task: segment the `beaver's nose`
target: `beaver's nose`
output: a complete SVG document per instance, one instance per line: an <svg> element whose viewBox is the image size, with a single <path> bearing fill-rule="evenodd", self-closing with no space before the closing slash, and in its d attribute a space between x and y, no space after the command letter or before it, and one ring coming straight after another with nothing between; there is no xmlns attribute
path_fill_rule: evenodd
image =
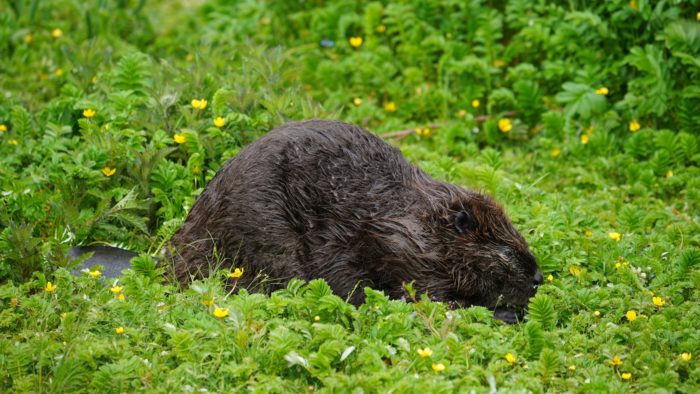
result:
<svg viewBox="0 0 700 394"><path fill-rule="evenodd" d="M533 288L537 289L542 283L543 283L544 279L542 272L538 269L537 269L535 274L533 278Z"/></svg>

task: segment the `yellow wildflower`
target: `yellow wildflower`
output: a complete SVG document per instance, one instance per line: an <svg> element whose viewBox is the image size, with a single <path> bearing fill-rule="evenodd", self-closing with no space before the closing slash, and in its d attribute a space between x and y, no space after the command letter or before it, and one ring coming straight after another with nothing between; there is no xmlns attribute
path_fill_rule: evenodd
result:
<svg viewBox="0 0 700 394"><path fill-rule="evenodd" d="M58 286L51 283L53 282L47 282L46 286L45 287L45 291L48 292L54 292L57 287Z"/></svg>
<svg viewBox="0 0 700 394"><path fill-rule="evenodd" d="M239 278L243 275L244 271L244 269L242 268L235 268L234 271L229 274L229 277L232 278Z"/></svg>
<svg viewBox="0 0 700 394"><path fill-rule="evenodd" d="M362 104L362 99L359 97L357 97L353 99L353 104L356 106L358 106Z"/></svg>
<svg viewBox="0 0 700 394"><path fill-rule="evenodd" d="M549 274L546 279L548 279L546 280L550 283L552 283L554 278L551 274Z"/></svg>
<svg viewBox="0 0 700 394"><path fill-rule="evenodd" d="M673 177L674 175L673 171L671 170L670 170L666 173L666 177L669 178Z"/></svg>
<svg viewBox="0 0 700 394"><path fill-rule="evenodd" d="M8 143L14 145L18 145L18 141L15 139L10 139L9 141L8 139Z"/></svg>
<svg viewBox="0 0 700 394"><path fill-rule="evenodd" d="M122 292L123 288L122 286L115 286L110 288L110 291L115 294L118 294Z"/></svg>
<svg viewBox="0 0 700 394"><path fill-rule="evenodd" d="M586 134L582 134L580 138L581 143L584 144L584 145L589 143L589 136Z"/></svg>
<svg viewBox="0 0 700 394"><path fill-rule="evenodd" d="M105 166L101 171L102 172L104 176L109 177L115 174L116 170L116 168L110 168L109 166Z"/></svg>
<svg viewBox="0 0 700 394"><path fill-rule="evenodd" d="M95 84L96 82L97 84L97 77L96 75L91 78L91 83Z"/></svg>
<svg viewBox="0 0 700 394"><path fill-rule="evenodd" d="M652 298L652 301L654 305L660 307L665 305L665 301L660 297L655 296L655 297Z"/></svg>
<svg viewBox="0 0 700 394"><path fill-rule="evenodd" d="M61 29L59 28L54 28L56 29L52 30L51 35L54 39L58 39L62 37L63 33Z"/></svg>
<svg viewBox="0 0 700 394"><path fill-rule="evenodd" d="M384 104L384 109L388 112L395 112L397 108L395 102L391 101Z"/></svg>
<svg viewBox="0 0 700 394"><path fill-rule="evenodd" d="M415 131L418 136L423 137L429 137L432 133L431 129L429 128L416 128Z"/></svg>
<svg viewBox="0 0 700 394"><path fill-rule="evenodd" d="M31 34L26 34L24 38L25 43L29 44L32 43L33 39L33 35Z"/></svg>
<svg viewBox="0 0 700 394"><path fill-rule="evenodd" d="M696 20L700 21L700 12L697 12L696 16Z"/></svg>
<svg viewBox="0 0 700 394"><path fill-rule="evenodd" d="M90 277L95 278L99 278L101 276L101 272L99 270L95 270L93 271L89 271L88 274Z"/></svg>
<svg viewBox="0 0 700 394"><path fill-rule="evenodd" d="M614 366L618 366L623 364L623 362L616 354L609 363Z"/></svg>
<svg viewBox="0 0 700 394"><path fill-rule="evenodd" d="M593 312L593 314L595 317L599 317L601 315L600 311L597 310Z"/></svg>
<svg viewBox="0 0 700 394"><path fill-rule="evenodd" d="M621 238L621 234L617 232L609 232L608 234L609 238L617 242L619 242Z"/></svg>
<svg viewBox="0 0 700 394"><path fill-rule="evenodd" d="M223 127L224 126L226 122L224 118L222 117L218 117L214 119L214 125L219 128Z"/></svg>
<svg viewBox="0 0 700 394"><path fill-rule="evenodd" d="M16 298L12 298L10 301L10 306L14 308L18 306L19 304L19 300Z"/></svg>
<svg viewBox="0 0 700 394"><path fill-rule="evenodd" d="M349 42L352 47L357 48L361 46L363 42L363 38L361 37L351 37L349 40Z"/></svg>
<svg viewBox="0 0 700 394"><path fill-rule="evenodd" d="M118 293L120 294L116 295L116 299L119 301L125 301L125 295L122 293Z"/></svg>
<svg viewBox="0 0 700 394"><path fill-rule="evenodd" d="M693 354L684 352L680 356L681 359L686 362L690 361L692 359L692 355Z"/></svg>
<svg viewBox="0 0 700 394"><path fill-rule="evenodd" d="M417 352L421 358L423 358L430 357L433 353L433 351L428 347L426 347L422 349L418 349Z"/></svg>
<svg viewBox="0 0 700 394"><path fill-rule="evenodd" d="M125 330L122 326L120 326L115 328L115 332L120 335L124 334Z"/></svg>
<svg viewBox="0 0 700 394"><path fill-rule="evenodd" d="M551 151L551 156L555 158L559 156L560 156L561 152L562 151L558 148L553 148Z"/></svg>
<svg viewBox="0 0 700 394"><path fill-rule="evenodd" d="M212 306L214 304L214 300L212 299L205 299L201 301L202 304L206 306Z"/></svg>
<svg viewBox="0 0 700 394"><path fill-rule="evenodd" d="M515 356L511 353L507 353L504 357L507 362L511 364L514 364L516 361L517 360Z"/></svg>
<svg viewBox="0 0 700 394"><path fill-rule="evenodd" d="M622 373L621 376L622 379L625 380L630 380L632 376L631 373Z"/></svg>
<svg viewBox="0 0 700 394"><path fill-rule="evenodd" d="M182 144L186 141L186 137L184 133L176 134L178 133L174 134L173 139L177 144Z"/></svg>
<svg viewBox="0 0 700 394"><path fill-rule="evenodd" d="M591 237L593 234L594 233L590 230L586 230L585 232L585 236L587 237Z"/></svg>
<svg viewBox="0 0 700 394"><path fill-rule="evenodd" d="M460 109L458 112L458 116L461 117L465 117L467 113L464 109Z"/></svg>
<svg viewBox="0 0 700 394"><path fill-rule="evenodd" d="M571 365L567 368L571 371L576 371L577 368L575 364L574 366L573 364Z"/></svg>
<svg viewBox="0 0 700 394"><path fill-rule="evenodd" d="M626 314L626 316L627 320L631 322L637 319L637 313L633 310L629 310Z"/></svg>
<svg viewBox="0 0 700 394"><path fill-rule="evenodd" d="M477 99L475 99L471 101L471 106L474 108L478 108L480 105L480 101Z"/></svg>
<svg viewBox="0 0 700 394"><path fill-rule="evenodd" d="M510 119L508 118L503 118L498 121L498 127L501 132L506 133L513 129L511 128L513 127Z"/></svg>
<svg viewBox="0 0 700 394"><path fill-rule="evenodd" d="M6 132L7 130L7 126L4 124L0 124L0 132Z"/></svg>
<svg viewBox="0 0 700 394"><path fill-rule="evenodd" d="M502 67L507 63L502 59L497 59L493 61L492 64L494 67L498 67L498 68Z"/></svg>
<svg viewBox="0 0 700 394"><path fill-rule="evenodd" d="M441 372L445 370L445 365L441 363L433 363L432 365L432 369L436 372Z"/></svg>
<svg viewBox="0 0 700 394"><path fill-rule="evenodd" d="M386 26L384 24L380 24L376 29L377 32L382 33L386 32Z"/></svg>
<svg viewBox="0 0 700 394"><path fill-rule="evenodd" d="M63 75L64 73L64 72L61 68L57 68L54 72L55 75L59 77Z"/></svg>
<svg viewBox="0 0 700 394"><path fill-rule="evenodd" d="M631 8L636 11L638 10L637 0L631 0L629 4L630 8Z"/></svg>
<svg viewBox="0 0 700 394"><path fill-rule="evenodd" d="M316 315L314 318L315 323L316 322L319 322L321 320L320 316Z"/></svg>
<svg viewBox="0 0 700 394"><path fill-rule="evenodd" d="M83 116L87 118L93 118L96 113L93 109L89 108L88 108L83 111Z"/></svg>
<svg viewBox="0 0 700 394"><path fill-rule="evenodd" d="M603 95L608 95L609 91L607 87L602 87L598 89L595 90L596 94Z"/></svg>
<svg viewBox="0 0 700 394"><path fill-rule="evenodd" d="M639 122L635 120L632 120L629 124L629 130L634 133L634 132L638 131L641 127Z"/></svg>
<svg viewBox="0 0 700 394"><path fill-rule="evenodd" d="M581 268L577 266L573 266L573 265L569 267L568 270L572 275L577 277L580 276L581 272Z"/></svg>
<svg viewBox="0 0 700 394"><path fill-rule="evenodd" d="M223 318L228 316L229 314L229 309L227 308L220 308L218 307L214 309L213 314L218 318Z"/></svg>
<svg viewBox="0 0 700 394"><path fill-rule="evenodd" d="M207 104L207 100L203 99L193 99L191 102L192 107L196 109L204 110L206 108Z"/></svg>

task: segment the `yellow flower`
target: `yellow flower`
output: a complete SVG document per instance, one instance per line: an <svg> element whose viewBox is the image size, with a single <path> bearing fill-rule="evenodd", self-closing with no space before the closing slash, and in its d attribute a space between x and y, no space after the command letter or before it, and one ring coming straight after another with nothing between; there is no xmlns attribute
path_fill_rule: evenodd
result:
<svg viewBox="0 0 700 394"><path fill-rule="evenodd" d="M418 349L417 352L421 358L423 358L430 357L433 353L433 351L428 347L426 347L422 349Z"/></svg>
<svg viewBox="0 0 700 394"><path fill-rule="evenodd" d="M192 107L196 109L204 110L206 108L207 104L207 100L203 99L193 99L191 102Z"/></svg>
<svg viewBox="0 0 700 394"><path fill-rule="evenodd" d="M174 134L173 139L177 144L182 144L186 141L186 137L184 133L176 134L178 133Z"/></svg>
<svg viewBox="0 0 700 394"><path fill-rule="evenodd" d="M0 124L0 132L6 132L7 130L7 126L4 124Z"/></svg>
<svg viewBox="0 0 700 394"><path fill-rule="evenodd" d="M589 136L585 134L582 134L580 138L581 143L584 144L584 145L589 143Z"/></svg>
<svg viewBox="0 0 700 394"><path fill-rule="evenodd" d="M517 360L515 356L511 353L507 353L504 357L507 362L511 364L514 364L516 361Z"/></svg>
<svg viewBox="0 0 700 394"><path fill-rule="evenodd" d="M363 38L361 37L351 37L349 40L349 42L352 47L357 48L361 46L363 42Z"/></svg>
<svg viewBox="0 0 700 394"><path fill-rule="evenodd" d="M12 298L10 301L10 306L14 308L18 306L19 304L19 300L16 298Z"/></svg>
<svg viewBox="0 0 700 394"><path fill-rule="evenodd" d="M501 132L506 133L513 129L511 128L513 127L510 119L508 118L503 118L498 121L498 128L499 128Z"/></svg>
<svg viewBox="0 0 700 394"><path fill-rule="evenodd" d="M552 283L554 278L551 274L549 274L546 279L548 279L546 280L550 283Z"/></svg>
<svg viewBox="0 0 700 394"><path fill-rule="evenodd" d="M115 286L110 288L110 291L115 294L118 294L122 292L123 288L122 286Z"/></svg>
<svg viewBox="0 0 700 394"><path fill-rule="evenodd" d="M686 362L690 361L692 359L692 355L693 354L684 352L680 356L681 359Z"/></svg>
<svg viewBox="0 0 700 394"><path fill-rule="evenodd" d="M25 43L30 44L33 40L33 35L31 34L26 34L24 38Z"/></svg>
<svg viewBox="0 0 700 394"><path fill-rule="evenodd" d="M587 237L591 237L593 234L594 233L590 230L586 230L585 235Z"/></svg>
<svg viewBox="0 0 700 394"><path fill-rule="evenodd" d="M599 317L601 315L600 311L597 310L593 312L593 314L595 317Z"/></svg>
<svg viewBox="0 0 700 394"><path fill-rule="evenodd" d="M609 238L617 242L619 242L621 238L621 234L617 232L609 232L608 234Z"/></svg>
<svg viewBox="0 0 700 394"><path fill-rule="evenodd" d="M602 87L598 89L595 90L596 94L603 95L608 95L609 91L607 87Z"/></svg>
<svg viewBox="0 0 700 394"><path fill-rule="evenodd" d="M386 32L386 26L384 24L380 24L376 29L377 32L382 33Z"/></svg>
<svg viewBox="0 0 700 394"><path fill-rule="evenodd" d="M629 310L626 314L626 316L627 320L631 322L637 319L637 313L633 310Z"/></svg>
<svg viewBox="0 0 700 394"><path fill-rule="evenodd" d="M673 172L674 171L670 170L666 173L666 177L669 178L674 176Z"/></svg>
<svg viewBox="0 0 700 394"><path fill-rule="evenodd" d="M474 108L478 108L480 105L480 101L477 99L475 99L471 101L471 106Z"/></svg>
<svg viewBox="0 0 700 394"><path fill-rule="evenodd" d="M622 373L621 376L622 379L625 380L630 380L632 376L631 373Z"/></svg>
<svg viewBox="0 0 700 394"><path fill-rule="evenodd" d="M631 0L629 4L629 5L633 10L637 11L638 9L637 0Z"/></svg>
<svg viewBox="0 0 700 394"><path fill-rule="evenodd" d="M623 362L616 354L609 363L614 366L618 366L623 364Z"/></svg>
<svg viewBox="0 0 700 394"><path fill-rule="evenodd" d="M57 28L56 28L51 32L51 36L55 39L58 39L62 37L63 33L61 29Z"/></svg>
<svg viewBox="0 0 700 394"><path fill-rule="evenodd" d="M101 276L101 272L98 270L93 270L95 271L90 271L89 270L88 275L93 278L97 278Z"/></svg>
<svg viewBox="0 0 700 394"><path fill-rule="evenodd" d="M502 67L507 63L502 59L497 59L493 61L492 64L494 67L498 67L498 68Z"/></svg>
<svg viewBox="0 0 700 394"><path fill-rule="evenodd" d="M353 99L353 104L356 106L358 106L362 104L362 99L358 97L357 97Z"/></svg>
<svg viewBox="0 0 700 394"><path fill-rule="evenodd" d="M551 156L555 158L559 156L560 156L561 152L562 151L558 148L553 148L551 151Z"/></svg>
<svg viewBox="0 0 700 394"><path fill-rule="evenodd" d="M57 68L54 72L55 75L59 77L63 75L64 73L64 72L61 68Z"/></svg>
<svg viewBox="0 0 700 394"><path fill-rule="evenodd" d="M96 82L97 84L97 77L96 75L91 78L91 83L95 84Z"/></svg>
<svg viewBox="0 0 700 394"><path fill-rule="evenodd" d="M226 123L224 118L222 117L218 117L214 119L214 125L219 128L223 127L225 124Z"/></svg>
<svg viewBox="0 0 700 394"><path fill-rule="evenodd" d="M397 108L395 102L391 101L384 104L384 109L388 112L395 112Z"/></svg>
<svg viewBox="0 0 700 394"><path fill-rule="evenodd" d="M568 269L568 270L572 275L577 277L580 276L581 272L581 271L580 267L571 265Z"/></svg>
<svg viewBox="0 0 700 394"><path fill-rule="evenodd" d="M15 139L12 139L8 140L8 143L13 145L17 145L18 143L19 142Z"/></svg>
<svg viewBox="0 0 700 394"><path fill-rule="evenodd" d="M654 305L660 307L665 305L665 301L660 297L656 297L656 296L652 298L652 301Z"/></svg>
<svg viewBox="0 0 700 394"><path fill-rule="evenodd" d="M430 128L416 128L415 131L418 136L423 137L428 137L430 136L432 132Z"/></svg>
<svg viewBox="0 0 700 394"><path fill-rule="evenodd" d="M48 292L54 292L57 287L58 286L51 283L53 282L47 282L46 286L45 287L45 291Z"/></svg>
<svg viewBox="0 0 700 394"><path fill-rule="evenodd" d="M696 17L697 20L700 21L700 12L697 12Z"/></svg>
<svg viewBox="0 0 700 394"><path fill-rule="evenodd" d="M571 371L576 371L577 368L576 365L571 365L567 368Z"/></svg>
<svg viewBox="0 0 700 394"><path fill-rule="evenodd" d="M632 120L629 124L629 130L634 133L634 132L638 131L641 127L639 122L635 120Z"/></svg>
<svg viewBox="0 0 700 394"><path fill-rule="evenodd" d="M620 269L622 267L622 263L618 262L615 263L615 268L618 269Z"/></svg>
<svg viewBox="0 0 700 394"><path fill-rule="evenodd" d="M433 363L432 365L432 369L436 372L441 372L445 370L445 365L441 363Z"/></svg>
<svg viewBox="0 0 700 394"><path fill-rule="evenodd" d="M124 334L125 330L122 326L120 326L115 328L115 332L120 335Z"/></svg>
<svg viewBox="0 0 700 394"><path fill-rule="evenodd" d="M109 177L115 174L116 170L116 168L110 168L109 166L105 166L101 171L102 172L104 176Z"/></svg>
<svg viewBox="0 0 700 394"><path fill-rule="evenodd" d="M88 108L83 111L83 116L87 118L93 118L96 113L93 109L89 108Z"/></svg>
<svg viewBox="0 0 700 394"><path fill-rule="evenodd" d="M463 109L460 109L458 112L458 116L461 117L465 117L467 112Z"/></svg>
<svg viewBox="0 0 700 394"><path fill-rule="evenodd" d="M212 299L205 299L201 301L202 304L206 306L212 306L214 304L214 300Z"/></svg>
<svg viewBox="0 0 700 394"><path fill-rule="evenodd" d="M315 323L316 322L319 322L321 320L320 316L316 315L314 318Z"/></svg>
<svg viewBox="0 0 700 394"><path fill-rule="evenodd" d="M120 294L116 295L116 299L119 301L125 301L125 297L123 293L118 293Z"/></svg>
<svg viewBox="0 0 700 394"><path fill-rule="evenodd" d="M229 309L227 308L220 308L218 307L214 309L213 314L218 318L223 318L228 316L229 314Z"/></svg>
<svg viewBox="0 0 700 394"><path fill-rule="evenodd" d="M234 271L229 274L229 277L232 278L239 278L243 275L244 271L244 269L242 268L235 268Z"/></svg>

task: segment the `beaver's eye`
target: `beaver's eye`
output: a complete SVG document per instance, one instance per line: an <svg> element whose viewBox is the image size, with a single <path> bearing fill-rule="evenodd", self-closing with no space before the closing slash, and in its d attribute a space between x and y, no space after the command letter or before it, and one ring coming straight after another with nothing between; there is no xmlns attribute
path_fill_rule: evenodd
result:
<svg viewBox="0 0 700 394"><path fill-rule="evenodd" d="M469 212L462 210L456 214L455 219L455 226L458 233L463 234L467 232L470 232L475 230L477 226L477 223L474 217Z"/></svg>

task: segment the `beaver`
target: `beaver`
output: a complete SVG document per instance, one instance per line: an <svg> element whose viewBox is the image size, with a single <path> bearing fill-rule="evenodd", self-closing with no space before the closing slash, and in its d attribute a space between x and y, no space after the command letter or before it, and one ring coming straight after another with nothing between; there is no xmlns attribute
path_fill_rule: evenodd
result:
<svg viewBox="0 0 700 394"><path fill-rule="evenodd" d="M254 278L264 275L271 279L268 290L275 290L294 277L306 280L322 277L336 294L356 305L364 303L364 292L355 290L360 286L369 286L397 299L405 295L405 284L411 282L416 290L437 300L455 303L460 306L480 305L492 309L496 318L512 323L518 319L516 312L526 305L544 279L525 239L515 228L500 205L487 195L433 179L418 167L409 163L401 153L377 136L355 125L331 120L310 120L286 124L271 131L224 164L195 202L184 223L171 239L169 250L173 272L179 281L186 284L194 277L205 276L214 267L242 267L245 275L237 280L237 288L255 289Z"/></svg>

